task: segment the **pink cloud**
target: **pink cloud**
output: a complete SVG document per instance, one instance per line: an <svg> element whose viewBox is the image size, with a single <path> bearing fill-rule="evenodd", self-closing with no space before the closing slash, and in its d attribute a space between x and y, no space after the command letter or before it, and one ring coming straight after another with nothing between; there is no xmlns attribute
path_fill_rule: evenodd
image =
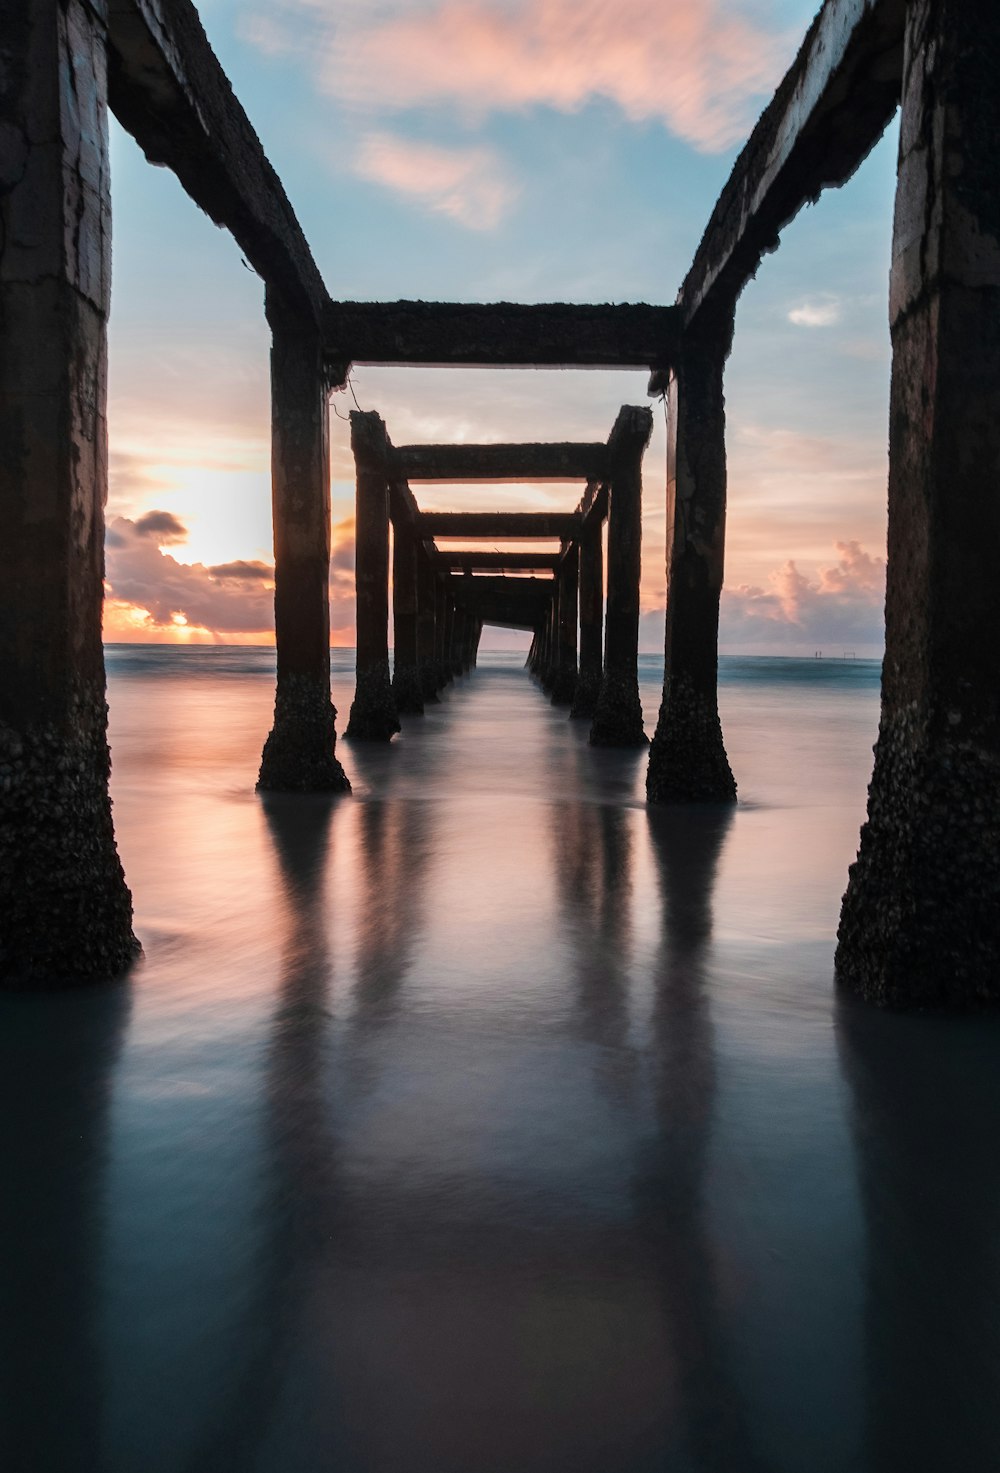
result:
<svg viewBox="0 0 1000 1473"><path fill-rule="evenodd" d="M359 176L409 196L431 211L445 214L471 230L488 230L495 228L513 203L518 191L497 155L486 147L451 149L406 140L384 132L367 134L351 166Z"/></svg>
<svg viewBox="0 0 1000 1473"><path fill-rule="evenodd" d="M206 630L217 640L252 635L268 643L273 637L273 565L261 561L241 559L214 565L182 563L161 548L186 540L186 528L171 512L153 511L136 521L117 516L109 525L106 538L106 589L117 637L123 628L130 636L153 637L195 629ZM335 643L353 643L355 603L354 580L354 517L338 522L333 528L331 570L331 632Z"/></svg>
<svg viewBox="0 0 1000 1473"><path fill-rule="evenodd" d="M879 645L884 635L883 611L884 607L885 561L866 552L858 541L837 542L838 563L820 570L815 581L803 574L792 559L770 575L768 587L744 585L723 591L720 637L728 644L778 644L794 642Z"/></svg>
<svg viewBox="0 0 1000 1473"><path fill-rule="evenodd" d="M319 0L291 0L298 9L326 18L331 29L323 56L322 85L332 96L355 105L387 111L448 102L475 116L542 105L570 113L601 97L614 103L633 121L656 119L703 152L720 151L740 141L753 121L755 99L772 90L788 57L789 40L716 0L664 0L652 7L639 0L464 0L445 0L366 25L362 20L334 25L334 9Z"/></svg>

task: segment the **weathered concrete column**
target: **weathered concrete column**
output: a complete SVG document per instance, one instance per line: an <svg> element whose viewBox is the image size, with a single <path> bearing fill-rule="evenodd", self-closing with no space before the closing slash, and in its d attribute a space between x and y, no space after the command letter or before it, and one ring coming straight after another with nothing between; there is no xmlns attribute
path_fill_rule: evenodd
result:
<svg viewBox="0 0 1000 1473"><path fill-rule="evenodd" d="M0 894L0 986L42 988L106 979L121 973L137 954L131 903L115 844L108 791L109 759L101 626L104 561L104 508L107 491L106 379L110 244L105 6L76 0L24 0L3 6L0 100L0 430Z"/></svg>
<svg viewBox="0 0 1000 1473"><path fill-rule="evenodd" d="M736 786L725 750L718 710L717 689L719 604L723 584L727 479L723 372L732 341L733 315L728 310L714 327L693 332L684 342L683 358L670 382L668 424L667 526L667 583L664 688L647 774L647 797L654 802L735 802Z"/></svg>
<svg viewBox="0 0 1000 1473"><path fill-rule="evenodd" d="M462 672L456 654L456 645L457 610L454 597L450 592L446 595L445 612L445 663L447 679L451 681Z"/></svg>
<svg viewBox="0 0 1000 1473"><path fill-rule="evenodd" d="M435 591L436 635L437 690L442 690L452 680L449 658L449 615L448 611L449 595L443 578L438 578Z"/></svg>
<svg viewBox="0 0 1000 1473"><path fill-rule="evenodd" d="M571 544L560 567L557 578L556 617L557 643L552 698L553 704L571 705L575 694L577 677L578 572L579 554L576 544Z"/></svg>
<svg viewBox="0 0 1000 1473"><path fill-rule="evenodd" d="M558 587L554 580L545 622L543 657L539 672L540 684L549 694L554 689L558 646Z"/></svg>
<svg viewBox="0 0 1000 1473"><path fill-rule="evenodd" d="M438 703L438 681L435 639L436 615L436 576L429 557L418 543L417 552L417 571L418 593L417 618L417 654L421 695L424 704Z"/></svg>
<svg viewBox="0 0 1000 1473"><path fill-rule="evenodd" d="M401 729L390 683L388 651L389 512L386 474L387 438L384 424L375 412L354 411L350 414L352 447L356 463L356 558L357 660L356 691L345 735L354 739L387 741Z"/></svg>
<svg viewBox="0 0 1000 1473"><path fill-rule="evenodd" d="M393 523L393 604L394 658L392 692L398 714L422 714L424 709L418 651L418 593L417 542L412 519L400 514Z"/></svg>
<svg viewBox="0 0 1000 1473"><path fill-rule="evenodd" d="M589 740L592 745L623 747L646 745L638 686L639 589L641 572L641 461L653 428L650 408L623 406L608 441L610 467L608 555L608 584L603 677Z"/></svg>
<svg viewBox="0 0 1000 1473"><path fill-rule="evenodd" d="M458 678L466 673L468 667L467 658L467 645L469 621L465 607L456 600L454 604L454 612L452 626L451 652L452 672Z"/></svg>
<svg viewBox="0 0 1000 1473"><path fill-rule="evenodd" d="M586 528L580 543L579 566L579 669L571 716L590 718L595 714L603 673L603 611L604 607L602 522L595 518Z"/></svg>
<svg viewBox="0 0 1000 1473"><path fill-rule="evenodd" d="M267 312L272 331L271 368L272 430L272 506L275 559L275 630L277 670L274 724L264 746L257 786L262 791L350 791L350 784L336 755L335 712L330 695L329 569L331 534L328 403L320 339L313 325L290 316L273 291L268 291Z"/></svg>
<svg viewBox="0 0 1000 1473"><path fill-rule="evenodd" d="M1000 125L1000 11L991 0L912 0L907 21L899 170L890 294L893 361L890 414L888 571L881 721L866 822L844 900L836 963L840 983L876 1003L897 1006L973 1006L1000 1001L1000 335L1000 178L996 156Z"/></svg>
<svg viewBox="0 0 1000 1473"><path fill-rule="evenodd" d="M484 624L481 619L476 619L473 623L471 632L470 643L470 668L476 669L478 661L478 656Z"/></svg>

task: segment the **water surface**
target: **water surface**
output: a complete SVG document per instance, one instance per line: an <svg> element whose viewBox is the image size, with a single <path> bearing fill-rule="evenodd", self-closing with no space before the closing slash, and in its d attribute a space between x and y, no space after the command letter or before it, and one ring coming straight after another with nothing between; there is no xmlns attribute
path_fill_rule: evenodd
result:
<svg viewBox="0 0 1000 1473"><path fill-rule="evenodd" d="M0 999L3 1161L0 1467L31 1473L562 1473L979 1470L997 1465L1000 1034L992 1021L888 1017L836 1000L831 966L840 898L862 820L878 712L878 666L863 661L725 661L722 715L742 801L736 810L646 810L643 755L591 751L583 728L549 705L512 656L489 656L387 749L340 743L353 798L258 798L252 789L274 692L271 651L112 649L109 654L116 827L146 955L127 984L78 995ZM335 696L343 728L351 696L351 653L334 651ZM661 669L643 661L643 697L652 732Z"/></svg>

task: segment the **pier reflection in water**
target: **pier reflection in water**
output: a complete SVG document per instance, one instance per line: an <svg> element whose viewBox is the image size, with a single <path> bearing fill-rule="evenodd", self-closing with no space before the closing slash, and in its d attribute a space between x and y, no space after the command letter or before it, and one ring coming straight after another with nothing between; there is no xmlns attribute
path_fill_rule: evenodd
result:
<svg viewBox="0 0 1000 1473"><path fill-rule="evenodd" d="M128 987L69 998L0 998L4 1162L0 1436L5 1470L214 1473L606 1472L983 1468L998 1440L995 1254L1000 1211L991 1144L1000 1126L1000 1038L992 1022L903 1021L834 1006L832 924L862 810L878 694L867 668L838 684L735 664L723 678L724 713L744 800L736 811L649 812L642 801L643 755L597 752L510 660L488 657L390 748L341 747L356 793L350 800L257 799L250 786L272 694L267 656L213 652L111 659L116 817L147 955ZM650 727L660 680L652 667L642 688ZM336 668L337 704L347 706L350 663Z"/></svg>

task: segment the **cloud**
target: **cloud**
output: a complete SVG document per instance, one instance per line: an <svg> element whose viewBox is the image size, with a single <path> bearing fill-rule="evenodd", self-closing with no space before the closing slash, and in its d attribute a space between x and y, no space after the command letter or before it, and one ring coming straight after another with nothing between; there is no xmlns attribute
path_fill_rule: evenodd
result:
<svg viewBox="0 0 1000 1473"><path fill-rule="evenodd" d="M833 297L819 301L806 301L789 311L788 319L792 324L809 328L822 328L834 325L841 320L841 303Z"/></svg>
<svg viewBox="0 0 1000 1473"><path fill-rule="evenodd" d="M868 554L857 540L837 543L838 563L820 570L815 582L802 573L793 559L771 574L766 587L744 585L723 590L720 637L728 644L778 646L789 643L880 645L884 637L884 607L885 561Z"/></svg>
<svg viewBox="0 0 1000 1473"><path fill-rule="evenodd" d="M790 56L790 37L762 27L748 5L745 15L735 14L732 0L664 0L652 7L639 0L389 0L372 15L370 7L345 8L331 0L288 0L269 9L267 25L251 15L244 23L242 35L269 55L286 47L289 29L279 29L282 18L299 24L303 54L312 57L322 89L342 102L367 111L398 111L446 103L474 117L544 106L570 113L599 98L612 102L632 121L657 120L701 151L721 151L743 139L754 119L755 101L772 90Z"/></svg>
<svg viewBox="0 0 1000 1473"><path fill-rule="evenodd" d="M188 529L178 518L168 511L153 510L134 521L134 532L137 537L151 539L159 546L182 544L188 540Z"/></svg>
<svg viewBox="0 0 1000 1473"><path fill-rule="evenodd" d="M252 637L266 643L273 639L273 565L262 561L239 559L212 565L183 563L160 548L152 526L173 523L184 532L183 525L169 513L156 511L136 521L118 516L109 525L106 538L106 634L110 638L186 638L194 631L207 631L213 638L224 641ZM354 516L333 525L330 592L331 632L335 643L354 643L355 592L354 577Z"/></svg>
<svg viewBox="0 0 1000 1473"><path fill-rule="evenodd" d="M205 570L213 580L245 583L260 580L273 584L274 580L274 570L271 565L259 561L238 560L210 566Z"/></svg>
<svg viewBox="0 0 1000 1473"><path fill-rule="evenodd" d="M448 149L429 144L409 141L384 132L366 135L353 162L354 171L360 176L415 199L429 210L447 215L469 229L485 231L494 229L506 214L518 193L518 187L509 177L500 158L489 148Z"/></svg>
<svg viewBox="0 0 1000 1473"><path fill-rule="evenodd" d="M192 626L209 630L214 636L251 633L268 634L273 628L273 570L260 563L230 563L211 568L199 563L187 565L161 550L149 523L173 523L185 530L169 512L153 512L135 522L119 516L110 524L106 541L106 581L109 598L144 612L142 621L151 631Z"/></svg>

